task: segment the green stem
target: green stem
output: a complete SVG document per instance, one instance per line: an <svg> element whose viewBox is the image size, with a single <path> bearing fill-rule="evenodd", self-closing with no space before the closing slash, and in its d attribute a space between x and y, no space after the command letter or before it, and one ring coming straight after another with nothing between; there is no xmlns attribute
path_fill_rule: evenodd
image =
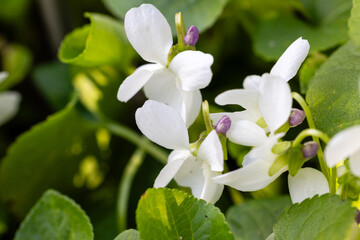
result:
<svg viewBox="0 0 360 240"><path fill-rule="evenodd" d="M307 119L308 124L311 129L316 129L312 116L311 112L307 104L301 95L295 92L292 92L292 98L296 100L300 105L304 111ZM317 154L319 161L321 170L330 184L331 184L330 177L329 169L326 164L324 156L320 142L318 136L313 136L313 140L319 144L319 149ZM329 188L332 189L332 187Z"/></svg>
<svg viewBox="0 0 360 240"><path fill-rule="evenodd" d="M129 161L126 166L119 184L117 200L117 221L119 233L127 229L127 212L130 193L131 187L135 176L138 170L142 164L145 157L144 149L138 148L131 157Z"/></svg>
<svg viewBox="0 0 360 240"><path fill-rule="evenodd" d="M183 13L179 12L175 14L175 20L177 35L178 41L178 45L183 46L185 45L184 40L184 36L185 38L186 32L185 25L183 19L182 14Z"/></svg>
<svg viewBox="0 0 360 240"><path fill-rule="evenodd" d="M295 147L300 145L303 140L307 137L311 136L312 137L317 137L319 138L326 143L330 140L328 136L324 133L319 130L310 128L311 129L306 129L301 132L295 139L293 142L293 146Z"/></svg>
<svg viewBox="0 0 360 240"><path fill-rule="evenodd" d="M337 170L336 166L332 168L331 167L331 172L330 187L330 193L332 194L336 194L336 190L337 174Z"/></svg>
<svg viewBox="0 0 360 240"><path fill-rule="evenodd" d="M213 129L213 128L210 116L209 105L207 101L206 100L202 102L202 110L204 121L206 128L207 133L210 133Z"/></svg>

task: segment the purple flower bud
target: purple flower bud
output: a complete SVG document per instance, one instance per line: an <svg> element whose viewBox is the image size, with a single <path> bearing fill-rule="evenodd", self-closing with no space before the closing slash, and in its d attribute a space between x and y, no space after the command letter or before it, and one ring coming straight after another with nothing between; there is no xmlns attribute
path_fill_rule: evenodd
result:
<svg viewBox="0 0 360 240"><path fill-rule="evenodd" d="M215 129L218 134L223 133L221 134L226 134L229 129L230 129L231 125L231 120L228 116L224 115L218 122L215 127Z"/></svg>
<svg viewBox="0 0 360 240"><path fill-rule="evenodd" d="M309 141L309 142L304 143L302 148L301 150L303 154L303 156L307 159L313 158L317 153L319 148L319 144L318 143L313 141Z"/></svg>
<svg viewBox="0 0 360 240"><path fill-rule="evenodd" d="M358 225L360 222L360 212L358 209L356 215L355 220Z"/></svg>
<svg viewBox="0 0 360 240"><path fill-rule="evenodd" d="M190 26L184 38L184 41L185 45L190 45L195 46L199 38L199 32L196 26L192 25L193 26Z"/></svg>
<svg viewBox="0 0 360 240"><path fill-rule="evenodd" d="M304 111L294 108L293 108L290 115L289 120L290 126L293 127L300 125L304 120L305 119L305 115Z"/></svg>

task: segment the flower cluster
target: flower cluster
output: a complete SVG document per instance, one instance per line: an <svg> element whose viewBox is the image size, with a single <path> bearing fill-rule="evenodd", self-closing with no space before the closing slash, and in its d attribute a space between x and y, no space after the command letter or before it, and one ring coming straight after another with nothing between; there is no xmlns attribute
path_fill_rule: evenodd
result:
<svg viewBox="0 0 360 240"><path fill-rule="evenodd" d="M118 99L125 102L132 98L142 87L148 99L143 106L136 111L136 123L142 133L154 142L172 151L165 166L155 180L154 187L165 187L173 178L179 186L190 187L195 197L214 203L220 198L225 184L241 191L255 191L266 187L284 172L289 171L289 190L293 203L300 202L306 198L329 192L330 188L336 189L332 182L327 168L321 172L312 168L302 168L305 162L316 155L320 147L319 141L311 141L300 144L303 139L302 133L293 141L281 140L290 128L301 124L307 116L302 110L292 108L293 98L288 81L296 75L310 48L309 42L300 37L291 44L278 60L269 73L247 76L243 82L243 88L225 91L215 98L215 102L221 106L234 104L242 107L244 111L214 113L210 114L207 108L203 109L206 130L195 143L190 144L187 128L194 122L200 111L202 98L199 90L207 86L212 78L211 66L213 62L213 56L195 50L195 45L199 38L199 32L195 26L191 26L185 36L178 32L179 43L173 46L171 29L164 16L151 4L144 4L128 11L125 17L125 30L129 41L142 58L150 63L140 67L121 84L118 93ZM330 141L325 151L325 159L330 169L348 157L352 174L360 178L360 140L360 127L354 127L338 134ZM245 156L239 169L224 173L224 161L227 140L236 144L253 147ZM182 18L176 23L178 28L184 28ZM317 129L309 129L311 134L306 136L318 135Z"/></svg>

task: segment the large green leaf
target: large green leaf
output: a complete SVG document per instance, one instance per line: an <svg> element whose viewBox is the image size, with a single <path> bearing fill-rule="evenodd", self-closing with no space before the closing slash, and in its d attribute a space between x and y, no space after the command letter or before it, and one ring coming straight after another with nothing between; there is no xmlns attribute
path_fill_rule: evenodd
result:
<svg viewBox="0 0 360 240"><path fill-rule="evenodd" d="M200 32L201 32L212 26L216 20L221 14L224 7L228 0L180 0L176 1L160 0L150 0L146 1L142 0L122 1L114 0L103 0L106 7L115 15L120 18L124 18L127 11L132 8L140 6L143 3L148 3L152 4L158 8L166 18L172 28L172 32L175 36L176 32L175 25L175 13L182 12L185 24L188 28L191 25L196 25Z"/></svg>
<svg viewBox="0 0 360 240"><path fill-rule="evenodd" d="M140 240L140 236L138 231L133 229L129 229L129 230L124 231L115 238L114 240Z"/></svg>
<svg viewBox="0 0 360 240"><path fill-rule="evenodd" d="M83 66L119 65L119 67L127 65L134 55L134 51L128 42L125 33L123 25L118 21L103 14L91 13L86 13L85 16L89 18L91 23L75 30L68 34L63 41L59 50L58 57L63 62Z"/></svg>
<svg viewBox="0 0 360 240"><path fill-rule="evenodd" d="M136 213L136 220L141 239L145 240L150 239L155 239L159 240L164 239L217 239L222 240L233 239L233 235L225 221L224 215L214 205L207 203L203 200L199 200L190 195L175 189L173 190L163 188L158 189L149 189L142 197L139 203Z"/></svg>
<svg viewBox="0 0 360 240"><path fill-rule="evenodd" d="M310 20L306 22L301 20L294 15L285 15L281 14L270 20L265 20L261 23L255 36L255 44L254 46L257 53L270 60L276 60L293 41L300 37L308 40L311 46L310 51L312 52L325 50L344 42L348 39L348 33L347 24L350 14L351 4L351 0L303 0L304 5L307 15Z"/></svg>
<svg viewBox="0 0 360 240"><path fill-rule="evenodd" d="M355 221L356 208L351 207L351 202L341 199L335 195L326 194L321 196L316 196L311 199L305 199L301 204L296 204L291 207L281 215L279 220L274 227L275 240L283 240L318 239L334 240L345 239L355 239L359 231L358 227Z"/></svg>
<svg viewBox="0 0 360 240"><path fill-rule="evenodd" d="M61 240L92 240L93 236L92 227L88 217L82 209L71 199L53 190L48 190L31 210L22 223L18 231L17 232L14 240L48 240L52 239Z"/></svg>
<svg viewBox="0 0 360 240"><path fill-rule="evenodd" d="M226 216L227 221L234 235L236 240L264 240L268 235L272 233L273 226L278 220L281 214L286 207L291 205L291 201L288 196L280 197L268 199L253 200L247 201L241 204L232 207L227 211Z"/></svg>
<svg viewBox="0 0 360 240"><path fill-rule="evenodd" d="M351 11L351 16L349 20L349 33L350 37L354 43L356 43L359 47L360 43L360 0L353 0L353 7Z"/></svg>
<svg viewBox="0 0 360 240"><path fill-rule="evenodd" d="M0 192L2 200L7 204L11 211L15 212L20 217L24 216L31 207L46 189L50 188L54 188L66 191L73 189L73 178L79 168L79 164L81 160L86 159L91 153L98 154L94 136L94 126L83 119L72 104L50 117L45 121L36 125L31 129L20 136L10 147L4 159L2 159L0 171Z"/></svg>
<svg viewBox="0 0 360 240"><path fill-rule="evenodd" d="M320 68L310 82L306 98L312 113L316 127L331 136L343 129L360 123L360 99L359 88L360 66L358 63L360 62L360 50L356 48L353 42L349 42L337 50Z"/></svg>

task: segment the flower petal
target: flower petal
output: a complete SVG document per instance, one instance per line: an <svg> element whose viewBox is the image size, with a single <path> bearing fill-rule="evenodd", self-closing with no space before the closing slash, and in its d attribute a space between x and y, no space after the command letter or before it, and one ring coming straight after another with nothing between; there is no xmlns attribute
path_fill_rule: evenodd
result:
<svg viewBox="0 0 360 240"><path fill-rule="evenodd" d="M254 114L248 111L249 110L243 110L245 111L236 112L232 112L212 113L210 115L211 120L212 120L214 125L225 115L229 117L230 118L232 122L243 120L247 120L252 122L256 122L261 116L260 114Z"/></svg>
<svg viewBox="0 0 360 240"><path fill-rule="evenodd" d="M360 177L360 150L359 148L356 152L351 155L349 159L349 163L350 169L353 174L358 177Z"/></svg>
<svg viewBox="0 0 360 240"><path fill-rule="evenodd" d="M307 198L311 198L315 195L322 195L329 192L329 186L327 181L324 175L319 171L315 169L311 168L301 168L298 172L293 178L289 173L288 179L289 189L291 199L293 203L299 203Z"/></svg>
<svg viewBox="0 0 360 240"><path fill-rule="evenodd" d="M169 65L169 69L175 73L179 77L181 84L182 89L185 91L191 91L201 89L205 87L210 83L212 76L211 66L213 62L213 56L199 51L193 51L189 50L180 53L176 55Z"/></svg>
<svg viewBox="0 0 360 240"><path fill-rule="evenodd" d="M146 64L136 69L134 73L127 77L120 86L119 91L118 89L117 97L119 101L126 102L134 96L152 77L156 72L163 68L161 65L155 64Z"/></svg>
<svg viewBox="0 0 360 240"><path fill-rule="evenodd" d="M152 100L147 100L143 106L136 111L135 116L137 125L143 134L151 140L156 143L164 147L169 149L182 150L189 150L189 139L187 129L183 120L179 114L172 108L162 103L157 102Z"/></svg>
<svg viewBox="0 0 360 240"><path fill-rule="evenodd" d="M241 191L256 191L261 189L265 187L276 179L280 175L288 169L285 167L272 176L267 175L272 163L261 159L258 159L250 164L237 170L212 178L216 183L227 185Z"/></svg>
<svg viewBox="0 0 360 240"><path fill-rule="evenodd" d="M257 75L249 75L251 76L247 76L244 80L243 85L244 89L253 90L257 90L258 92L259 88L261 79L261 77Z"/></svg>
<svg viewBox="0 0 360 240"><path fill-rule="evenodd" d="M258 102L259 96L259 92L256 90L239 89L235 89L233 90L229 90L224 92L220 94L215 98L215 102L219 105L224 106L222 105L234 104L242 106L244 108L249 111L253 113L255 113L259 112Z"/></svg>
<svg viewBox="0 0 360 240"><path fill-rule="evenodd" d="M224 162L223 157L223 152L221 143L219 138L215 130L212 130L201 144L198 151L197 156L201 161L206 161L209 165L212 171L216 171L221 172L223 171L223 166Z"/></svg>
<svg viewBox="0 0 360 240"><path fill-rule="evenodd" d="M12 91L8 91L0 93L0 125L4 124L6 122L12 118L17 113L19 108L19 104L21 100L21 96L18 92Z"/></svg>
<svg viewBox="0 0 360 240"><path fill-rule="evenodd" d="M205 182L200 198L208 202L213 204L217 202L221 196L225 185L216 183L211 179L214 177L221 175L221 173L217 172L211 171L210 166L206 163L204 164L203 165L203 171Z"/></svg>
<svg viewBox="0 0 360 240"><path fill-rule="evenodd" d="M167 61L167 56L173 43L171 29L166 19L157 8L150 4L143 4L139 7L130 9L125 15L124 24L126 34L129 41L134 48L145 61L159 63L166 67Z"/></svg>
<svg viewBox="0 0 360 240"><path fill-rule="evenodd" d="M156 188L165 187L174 177L183 164L187 158L192 156L190 152L186 150L175 150L170 153L168 160L168 162L165 166L161 171L157 177L154 184L154 188Z"/></svg>
<svg viewBox="0 0 360 240"><path fill-rule="evenodd" d="M261 127L254 123L249 121L244 120L240 121L232 122L231 126L228 132L227 131L227 136L231 142L233 142L241 145L250 146L259 146L266 142L267 141L267 137L265 131Z"/></svg>
<svg viewBox="0 0 360 240"><path fill-rule="evenodd" d="M0 72L0 84L9 76L8 72L4 71L2 72Z"/></svg>
<svg viewBox="0 0 360 240"><path fill-rule="evenodd" d="M195 90L193 91L181 91L181 93L183 97L183 106L182 115L186 122L186 126L189 128L196 119L199 114L201 108L202 98L201 94L199 90Z"/></svg>
<svg viewBox="0 0 360 240"><path fill-rule="evenodd" d="M335 166L339 162L348 158L353 154L360 149L360 125L354 126L346 129L340 132L333 136L327 145L324 152L325 158L327 165L331 168Z"/></svg>
<svg viewBox="0 0 360 240"><path fill-rule="evenodd" d="M271 70L269 74L277 76L287 81L293 78L296 74L302 63L305 59L309 51L310 47L310 46L307 40L304 40L300 37L290 45L278 60Z"/></svg>
<svg viewBox="0 0 360 240"><path fill-rule="evenodd" d="M273 132L283 125L284 123L288 121L291 112L292 102L291 91L288 83L282 79L268 74L264 74L260 86L259 107L262 115L270 131Z"/></svg>

